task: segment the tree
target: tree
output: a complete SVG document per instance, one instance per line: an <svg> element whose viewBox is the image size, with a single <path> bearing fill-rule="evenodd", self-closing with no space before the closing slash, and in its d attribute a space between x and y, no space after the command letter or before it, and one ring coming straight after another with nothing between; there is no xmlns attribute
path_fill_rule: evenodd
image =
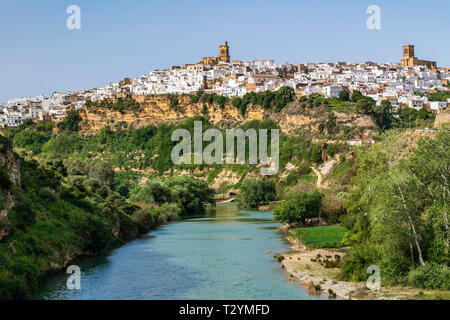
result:
<svg viewBox="0 0 450 320"><path fill-rule="evenodd" d="M70 110L66 115L64 119L58 124L58 126L61 130L78 131L79 129L79 124L82 120L82 119L78 111L74 110Z"/></svg>
<svg viewBox="0 0 450 320"><path fill-rule="evenodd" d="M375 101L372 98L364 96L360 98L359 97L356 103L356 109L358 113L367 114L371 114L371 113L374 109L375 105Z"/></svg>
<svg viewBox="0 0 450 320"><path fill-rule="evenodd" d="M303 223L309 218L314 218L319 217L321 213L320 209L321 201L323 197L323 194L316 190L315 190L310 193L300 191L290 194L285 200L285 201L278 205L274 212L274 216L275 220L279 222L292 224L293 223Z"/></svg>
<svg viewBox="0 0 450 320"><path fill-rule="evenodd" d="M360 101L358 100L364 97L360 91L356 90L354 90L351 96L351 100L354 102Z"/></svg>
<svg viewBox="0 0 450 320"><path fill-rule="evenodd" d="M402 147L405 143L410 143L409 139L394 131L387 132L383 135L380 143L375 144L358 156L358 174L353 178L355 187L344 202L348 212L345 219L346 225L359 235L363 246L373 248L379 253L378 261L372 261L382 268L388 282L397 283L405 281L409 273L413 284L417 283L417 277L421 276L422 272L410 273L418 264L422 271L429 263L445 265L443 273L429 274L427 283L441 283L440 278L443 274L448 273L449 251L449 224L448 217L450 196L448 181L450 177L450 133L444 130L434 138L428 137L419 140L417 148L406 154Z"/></svg>
<svg viewBox="0 0 450 320"><path fill-rule="evenodd" d="M250 207L254 208L262 204L266 204L272 201L276 200L276 189L274 181L270 179L263 179L259 180L255 179L246 179L240 188L240 193L238 197L239 202L241 207Z"/></svg>
<svg viewBox="0 0 450 320"><path fill-rule="evenodd" d="M350 99L350 93L346 90L342 90L339 94L339 99L342 101L349 101Z"/></svg>
<svg viewBox="0 0 450 320"><path fill-rule="evenodd" d="M293 101L294 101L295 95L295 91L292 87L284 86L283 85L275 94L275 111L278 112L282 110L286 105Z"/></svg>
<svg viewBox="0 0 450 320"><path fill-rule="evenodd" d="M176 178L168 179L166 184L171 190L172 201L178 204L182 210L182 214L188 215L192 214L196 214L204 212L204 206L208 204L215 205L214 195L215 193L213 189L208 186L207 182L187 176L183 176Z"/></svg>
<svg viewBox="0 0 450 320"><path fill-rule="evenodd" d="M375 106L374 109L374 114L375 120L378 126L382 129L389 129L393 120L392 113L392 106L389 100L382 100L379 106Z"/></svg>

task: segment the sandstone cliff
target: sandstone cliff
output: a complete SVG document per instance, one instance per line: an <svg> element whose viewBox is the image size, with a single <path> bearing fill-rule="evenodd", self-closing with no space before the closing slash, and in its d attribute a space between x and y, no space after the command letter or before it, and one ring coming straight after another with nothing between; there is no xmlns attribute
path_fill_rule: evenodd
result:
<svg viewBox="0 0 450 320"><path fill-rule="evenodd" d="M287 134L296 134L300 131L317 132L318 125L327 119L327 111L323 108L317 108L305 110L296 103L291 104L279 113L269 112L258 106L249 104L244 117L237 108L228 103L222 108L217 105L204 104L203 102L191 103L189 96L178 96L178 108L171 108L169 96L163 95L136 95L132 97L140 103L141 111L131 111L125 110L121 112L97 107L84 107L81 113L84 132L88 134L95 133L106 125L113 126L121 122L125 122L130 126L139 127L149 125L156 125L162 122L171 123L180 123L191 117L203 115L203 106L207 107L207 115L211 123L220 127L221 124L241 124L253 120L262 120L269 119L275 121L280 127L281 131ZM367 116L348 113L335 113L337 117L337 123L352 128L360 128L361 136L368 136L375 127L374 122Z"/></svg>

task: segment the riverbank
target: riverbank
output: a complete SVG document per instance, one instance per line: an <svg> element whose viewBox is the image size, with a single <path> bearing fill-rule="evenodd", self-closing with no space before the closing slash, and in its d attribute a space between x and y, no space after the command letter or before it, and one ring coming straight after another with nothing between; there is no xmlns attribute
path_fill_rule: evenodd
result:
<svg viewBox="0 0 450 320"><path fill-rule="evenodd" d="M300 285L304 286L311 295L327 295L331 298L337 298L349 300L395 300L416 299L420 300L431 299L439 299L450 300L450 292L435 290L426 290L414 288L400 287L389 287L382 285L381 290L369 290L364 282L355 283L346 281L340 281L338 276L340 271L339 267L326 267L325 259L332 262L342 261L346 254L339 249L310 249L305 246L285 228L281 231L287 233L286 239L291 243L290 251L279 255L278 258L283 267L289 275L289 281L298 281Z"/></svg>
<svg viewBox="0 0 450 320"><path fill-rule="evenodd" d="M286 239L291 243L290 252L282 253L281 263L283 267L289 275L291 281L298 280L300 284L306 288L311 295L320 295L324 294L333 298L335 294L337 298L346 299L351 299L354 293L365 289L365 284L353 283L338 280L339 268L326 268L316 261L321 258L332 257L339 256L341 260L345 254L338 249L309 249L292 236L287 236Z"/></svg>

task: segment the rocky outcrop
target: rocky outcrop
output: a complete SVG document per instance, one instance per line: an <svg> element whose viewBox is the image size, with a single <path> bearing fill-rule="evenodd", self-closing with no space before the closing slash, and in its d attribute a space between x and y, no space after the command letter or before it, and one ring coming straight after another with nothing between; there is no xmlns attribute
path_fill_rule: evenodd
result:
<svg viewBox="0 0 450 320"><path fill-rule="evenodd" d="M96 107L84 107L81 115L83 119L83 127L86 132L96 132L106 125L114 126L116 123L124 122L137 128L148 125L157 125L162 122L169 123L181 123L192 117L203 115L203 103L191 103L189 96L178 96L178 107L174 108L170 107L170 100L167 96L159 95L155 96L145 95L138 95L132 97L140 103L141 111L130 111L126 110L121 112L103 109ZM212 105L206 104L207 108L207 115L210 122L216 125L222 122L229 123L239 123L254 120L264 120L264 110L259 107L249 106L248 111L245 117L242 116L238 109L228 104L223 108L217 105Z"/></svg>
<svg viewBox="0 0 450 320"><path fill-rule="evenodd" d="M106 125L114 126L119 123L124 122L137 128L148 125L157 125L162 122L169 123L181 123L192 117L204 115L208 117L209 121L216 126L235 124L239 125L252 120L261 120L270 119L278 124L282 132L289 134L299 134L299 129L310 132L317 132L320 123L326 121L328 113L325 108L321 107L304 110L298 103L292 103L280 112L267 111L259 106L249 104L244 117L237 108L228 103L222 108L216 104L192 103L189 96L178 95L178 107L171 107L170 97L163 95L136 95L132 98L140 103L141 111L135 111L125 110L121 112L95 107L84 107L81 114L83 121L83 128L86 133L95 133ZM376 124L369 117L350 113L336 113L337 123L353 128L359 128L364 136L370 133ZM208 111L203 114L205 105Z"/></svg>
<svg viewBox="0 0 450 320"><path fill-rule="evenodd" d="M1 137L0 144L0 168L2 171L2 182L0 198L0 241L11 233L11 225L8 216L8 212L15 206L15 200L11 190L13 190L20 186L20 160L15 156L9 143L5 138Z"/></svg>

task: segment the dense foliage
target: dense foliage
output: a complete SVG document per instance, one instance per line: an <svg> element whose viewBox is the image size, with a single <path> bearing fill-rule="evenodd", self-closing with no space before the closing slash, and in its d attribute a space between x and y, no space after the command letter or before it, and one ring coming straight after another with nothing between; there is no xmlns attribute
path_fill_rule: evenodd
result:
<svg viewBox="0 0 450 320"><path fill-rule="evenodd" d="M276 208L274 212L274 216L275 220L284 223L304 223L307 219L312 218L316 218L320 216L321 212L320 207L323 194L316 190L311 191L313 192L308 193L303 191L299 191L294 193L289 194L286 198L284 202L280 203Z"/></svg>
<svg viewBox="0 0 450 320"><path fill-rule="evenodd" d="M416 148L409 152L405 150L409 143L407 138L399 139L398 132L389 132L384 135L382 142L375 145L358 155L358 173L354 180L354 187L345 202L348 212L345 219L345 225L358 235L356 245L350 252L343 266L343 277L353 280L365 280L365 270L369 265L376 264L381 268L385 280L390 283L408 283L415 286L420 282L425 287L449 290L449 282L444 280L448 274L450 225L448 220L450 192L448 182L450 178L450 133L444 129L435 138L423 137Z"/></svg>
<svg viewBox="0 0 450 320"><path fill-rule="evenodd" d="M13 185L8 167L0 167L0 205L3 209L7 200L12 198L14 203L6 218L0 221L0 231L9 230L8 235L0 241L0 299L8 299L22 297L37 286L39 278L50 270L58 270L78 256L101 254L158 226L182 215L202 213L206 204L214 204L213 195L214 191L204 182L187 176L165 180L164 184L151 180L145 186L134 189L130 200L120 194L115 172L107 162L98 159L92 162L70 161L68 154L81 147L61 142L66 149L53 146L61 139L70 138L82 143L83 139L76 134L67 129L44 144L45 158L40 158L40 163L28 157L24 159L12 153L11 142L1 136L0 158L16 162L20 169L20 185ZM23 128L27 132L34 132Z"/></svg>
<svg viewBox="0 0 450 320"><path fill-rule="evenodd" d="M240 189L240 193L238 198L239 202L242 207L257 207L262 204L266 204L277 199L276 189L274 180L268 179L249 179L251 178L245 180Z"/></svg>
<svg viewBox="0 0 450 320"><path fill-rule="evenodd" d="M85 105L89 108L95 107L102 108L122 112L126 110L131 111L137 111L141 110L140 104L135 100L133 99L131 95L127 95L124 97L120 97L117 99L109 99L107 98L102 100L96 101L87 100Z"/></svg>
<svg viewBox="0 0 450 320"><path fill-rule="evenodd" d="M290 103L294 101L295 97L295 92L293 88L285 86L274 92L269 90L261 92L250 92L245 94L242 98L236 97L232 99L232 105L240 110L240 112L244 115L249 104L258 105L266 109L272 109L277 112L281 111L285 107Z"/></svg>

